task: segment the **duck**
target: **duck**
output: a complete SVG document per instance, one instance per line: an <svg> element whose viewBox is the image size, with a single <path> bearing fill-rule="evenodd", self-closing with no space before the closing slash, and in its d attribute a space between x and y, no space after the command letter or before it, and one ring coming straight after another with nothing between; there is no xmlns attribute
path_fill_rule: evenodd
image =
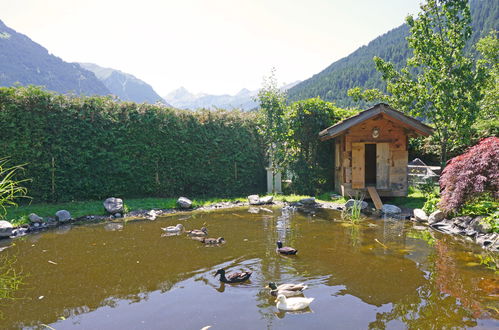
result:
<svg viewBox="0 0 499 330"><path fill-rule="evenodd" d="M308 288L308 286L303 283L297 284L288 283L286 284L282 284L278 286L273 282L270 282L268 286L271 290L270 292L272 296L277 296L280 294L285 295L283 296L289 297L296 296L302 294L304 290Z"/></svg>
<svg viewBox="0 0 499 330"><path fill-rule="evenodd" d="M290 298L286 298L286 296L280 293L275 301L277 303L276 306L278 309L286 311L295 311L307 308L312 302L315 298L294 297Z"/></svg>
<svg viewBox="0 0 499 330"><path fill-rule="evenodd" d="M283 248L283 245L281 241L277 241L277 247L276 251L281 254L286 255L294 255L296 254L298 250L294 249L295 248L284 246Z"/></svg>
<svg viewBox="0 0 499 330"><path fill-rule="evenodd" d="M175 226L170 226L163 228L162 229L167 233L179 233L183 231L184 229L183 225L182 224L178 224Z"/></svg>
<svg viewBox="0 0 499 330"><path fill-rule="evenodd" d="M220 281L226 283L234 283L243 282L249 279L252 273L251 271L239 272L232 273L227 275L227 277L224 275L226 274L224 269L218 269L214 276L220 275Z"/></svg>
<svg viewBox="0 0 499 330"><path fill-rule="evenodd" d="M206 227L203 226L201 229L197 229L191 230L187 232L187 235L193 237L198 237L207 236L208 232Z"/></svg>
<svg viewBox="0 0 499 330"><path fill-rule="evenodd" d="M223 237L219 237L217 238L202 238L200 241L205 244L210 245L221 244L225 243L225 239Z"/></svg>

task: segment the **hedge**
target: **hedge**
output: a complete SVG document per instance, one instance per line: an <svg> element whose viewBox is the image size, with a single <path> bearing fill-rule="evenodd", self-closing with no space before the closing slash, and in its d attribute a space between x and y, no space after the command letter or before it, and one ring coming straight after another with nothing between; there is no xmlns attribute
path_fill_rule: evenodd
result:
<svg viewBox="0 0 499 330"><path fill-rule="evenodd" d="M192 196L231 196L262 192L265 188L265 166L262 142L257 130L254 115L235 111L202 111L194 112L171 109L164 106L115 101L109 97L80 97L51 93L35 86L0 88L0 157L10 157L12 164L26 164L24 176L33 180L27 185L29 195L38 202L102 199L110 196L125 197L173 197L181 195Z"/></svg>

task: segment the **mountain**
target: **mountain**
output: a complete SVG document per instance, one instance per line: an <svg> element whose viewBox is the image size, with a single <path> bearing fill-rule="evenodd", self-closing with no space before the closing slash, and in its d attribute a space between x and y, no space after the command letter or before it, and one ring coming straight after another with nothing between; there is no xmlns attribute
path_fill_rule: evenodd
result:
<svg viewBox="0 0 499 330"><path fill-rule="evenodd" d="M166 104L165 100L158 95L150 85L130 74L114 69L101 67L95 64L89 63L78 63L81 67L94 73L97 78L106 86L109 91L123 101L130 101L138 103L144 103L144 102L153 104L159 102Z"/></svg>
<svg viewBox="0 0 499 330"><path fill-rule="evenodd" d="M49 90L64 93L72 92L77 94L92 95L108 95L109 91L102 82L97 79L93 73L82 68L77 63L68 63L57 57L48 53L47 49L36 43L26 36L8 27L0 20L0 86L11 86L17 83L24 85L36 85L43 86Z"/></svg>
<svg viewBox="0 0 499 330"><path fill-rule="evenodd" d="M319 96L324 100L333 101L338 107L364 107L368 105L363 102L355 102L347 95L347 91L352 87L377 88L385 91L386 85L381 79L381 75L376 70L373 60L373 56L378 56L393 63L398 68L404 66L407 59L412 56L412 50L408 49L406 38L409 34L409 27L404 24L371 41L367 46L362 46L351 54L333 63L321 72L302 82L288 91L289 100L294 101ZM473 34L470 41L468 49L473 50L471 46L480 38L484 36L492 29L499 30L499 0L470 0L472 18Z"/></svg>
<svg viewBox="0 0 499 330"><path fill-rule="evenodd" d="M230 95L226 94L222 95L200 94L193 94L183 87L181 87L167 94L164 99L169 102L172 106L183 109L187 109L194 110L203 108L208 109L239 109L247 111L252 110L258 107L258 102L255 100L259 90L252 91L244 88L234 95ZM283 86L282 85L281 90L285 91L299 83L299 81Z"/></svg>

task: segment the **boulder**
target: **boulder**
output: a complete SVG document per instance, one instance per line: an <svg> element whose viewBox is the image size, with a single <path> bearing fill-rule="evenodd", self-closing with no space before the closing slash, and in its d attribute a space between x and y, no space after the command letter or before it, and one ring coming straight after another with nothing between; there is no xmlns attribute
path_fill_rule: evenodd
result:
<svg viewBox="0 0 499 330"><path fill-rule="evenodd" d="M258 195L250 195L246 198L248 198L248 201L250 205L259 205L260 203L260 199Z"/></svg>
<svg viewBox="0 0 499 330"><path fill-rule="evenodd" d="M273 201L273 196L266 196L259 199L260 204L271 204Z"/></svg>
<svg viewBox="0 0 499 330"><path fill-rule="evenodd" d="M480 233L485 233L485 234L493 232L492 231L492 225L483 219L483 217L482 217L476 221L475 222L473 225L473 229Z"/></svg>
<svg viewBox="0 0 499 330"><path fill-rule="evenodd" d="M438 210L436 210L429 215L428 220L429 224L434 223L442 221L445 217L444 213L442 211Z"/></svg>
<svg viewBox="0 0 499 330"><path fill-rule="evenodd" d="M70 212L66 210L58 210L55 215L56 219L60 222L64 222L68 221L72 219Z"/></svg>
<svg viewBox="0 0 499 330"><path fill-rule="evenodd" d="M124 204L122 199L113 197L111 197L106 199L103 203L105 209L108 213L113 214L118 213L122 213L123 211Z"/></svg>
<svg viewBox="0 0 499 330"><path fill-rule="evenodd" d="M178 205L183 209L188 209L192 207L192 201L185 197L179 197L177 201L177 205Z"/></svg>
<svg viewBox="0 0 499 330"><path fill-rule="evenodd" d="M12 235L13 227L11 223L7 221L4 220L0 220L0 238L8 237Z"/></svg>
<svg viewBox="0 0 499 330"><path fill-rule="evenodd" d="M299 203L303 204L304 205L314 205L316 202L315 197L308 197L310 198L305 198L300 200Z"/></svg>
<svg viewBox="0 0 499 330"><path fill-rule="evenodd" d="M31 223L41 223L43 222L43 218L34 213L30 213L28 217Z"/></svg>
<svg viewBox="0 0 499 330"><path fill-rule="evenodd" d="M397 214L401 213L401 209L398 207L394 205L388 204L383 204L383 206L381 210L383 214Z"/></svg>
<svg viewBox="0 0 499 330"><path fill-rule="evenodd" d="M415 209L413 210L414 218L419 222L428 222L428 217L425 212L424 210L420 209Z"/></svg>
<svg viewBox="0 0 499 330"><path fill-rule="evenodd" d="M368 207L368 203L367 202L353 199L349 199L345 204L345 209L348 209L353 207L355 203L360 203L361 207L361 211L365 211Z"/></svg>
<svg viewBox="0 0 499 330"><path fill-rule="evenodd" d="M462 217L457 217L452 219L452 220L454 224L455 225L461 228L467 228L469 224L473 221L473 218L469 216L460 216Z"/></svg>

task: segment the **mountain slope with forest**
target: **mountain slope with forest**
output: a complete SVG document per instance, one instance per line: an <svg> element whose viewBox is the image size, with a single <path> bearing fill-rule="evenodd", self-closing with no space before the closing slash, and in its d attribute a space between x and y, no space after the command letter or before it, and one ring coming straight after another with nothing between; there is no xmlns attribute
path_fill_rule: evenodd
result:
<svg viewBox="0 0 499 330"><path fill-rule="evenodd" d="M78 63L81 67L94 73L97 78L107 87L112 94L117 96L121 101L130 101L138 103L148 103L152 104L159 102L166 104L165 100L158 95L150 85L130 74L114 69L101 67L92 63Z"/></svg>
<svg viewBox="0 0 499 330"><path fill-rule="evenodd" d="M97 79L93 73L82 68L77 63L68 63L57 57L51 54L43 47L24 35L19 33L8 27L0 20L0 86L11 86L17 83L24 85L34 85L43 86L47 89L61 93L71 93L89 95L108 95L109 91L102 82Z"/></svg>
<svg viewBox="0 0 499 330"><path fill-rule="evenodd" d="M368 105L363 102L354 102L347 94L348 89L356 87L385 89L385 84L381 79L381 75L376 71L373 59L375 55L393 63L398 68L404 66L407 59L412 56L412 50L408 49L406 38L409 34L408 25L404 24L369 42L368 46L362 46L350 55L335 62L321 72L302 82L288 91L288 98L293 101L319 96L324 100L333 101L338 107L364 107ZM472 18L473 34L470 40L470 51L477 40L484 36L491 30L499 30L499 0L470 0Z"/></svg>

